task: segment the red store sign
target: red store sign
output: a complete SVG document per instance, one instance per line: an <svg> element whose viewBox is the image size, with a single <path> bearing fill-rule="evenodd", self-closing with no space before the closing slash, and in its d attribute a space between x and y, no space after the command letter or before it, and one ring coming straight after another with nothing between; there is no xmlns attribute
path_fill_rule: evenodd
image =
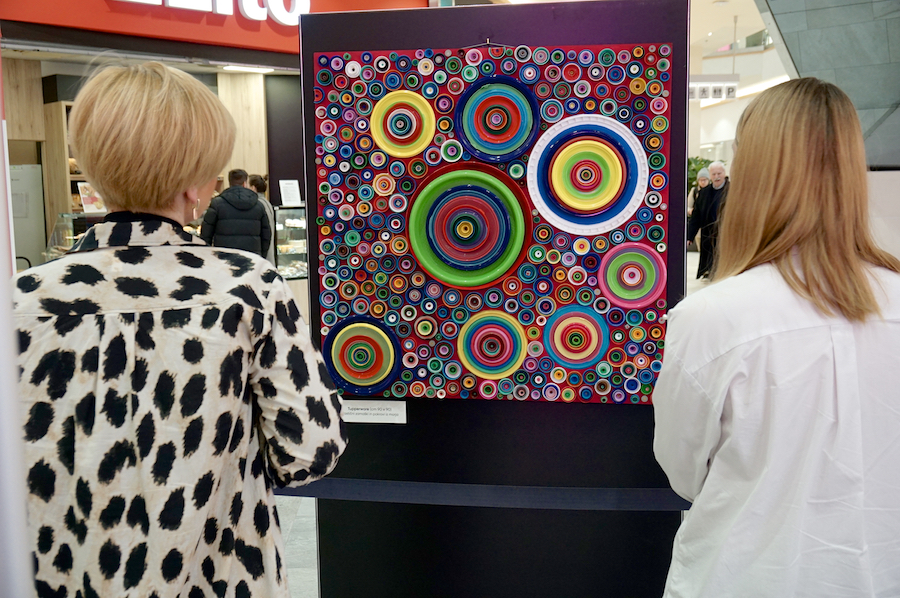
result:
<svg viewBox="0 0 900 598"><path fill-rule="evenodd" d="M428 0L0 0L0 20L14 21L145 37L294 54L298 53L299 33L296 25L299 14L308 7L311 12L318 12L428 7Z"/></svg>

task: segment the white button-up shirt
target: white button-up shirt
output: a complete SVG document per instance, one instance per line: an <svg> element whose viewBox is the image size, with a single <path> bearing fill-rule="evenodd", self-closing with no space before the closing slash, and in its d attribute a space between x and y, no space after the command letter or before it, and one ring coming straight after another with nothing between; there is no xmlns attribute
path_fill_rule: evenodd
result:
<svg viewBox="0 0 900 598"><path fill-rule="evenodd" d="M883 313L861 324L826 316L792 292L774 267L765 265L712 285L686 299L670 312L663 368L654 393L656 425L654 451L674 490L693 504L676 536L665 597L900 597L900 276L877 268L875 290Z"/></svg>

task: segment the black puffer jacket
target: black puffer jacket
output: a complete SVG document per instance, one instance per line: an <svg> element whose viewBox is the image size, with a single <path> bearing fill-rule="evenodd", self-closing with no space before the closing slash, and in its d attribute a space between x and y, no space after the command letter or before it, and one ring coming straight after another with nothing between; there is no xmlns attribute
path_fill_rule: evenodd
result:
<svg viewBox="0 0 900 598"><path fill-rule="evenodd" d="M199 236L209 244L219 247L231 248L249 251L265 257L271 241L272 233L265 208L261 203L255 191L239 186L234 186L227 189L212 201L209 208L206 212Z"/></svg>

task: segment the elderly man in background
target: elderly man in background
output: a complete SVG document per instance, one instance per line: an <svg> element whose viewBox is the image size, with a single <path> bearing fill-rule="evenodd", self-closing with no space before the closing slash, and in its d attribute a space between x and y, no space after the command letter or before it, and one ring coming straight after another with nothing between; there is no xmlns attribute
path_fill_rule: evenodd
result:
<svg viewBox="0 0 900 598"><path fill-rule="evenodd" d="M708 278L713 264L717 235L717 224L719 212L726 198L729 184L723 162L717 161L709 165L710 184L699 190L688 224L687 238L692 239L700 232L700 257L697 278Z"/></svg>

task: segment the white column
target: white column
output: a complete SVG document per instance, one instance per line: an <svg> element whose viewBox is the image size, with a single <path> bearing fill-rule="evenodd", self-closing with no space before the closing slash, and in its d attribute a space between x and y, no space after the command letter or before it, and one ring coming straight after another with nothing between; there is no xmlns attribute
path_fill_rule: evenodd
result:
<svg viewBox="0 0 900 598"><path fill-rule="evenodd" d="M0 93L0 197L7 209L0 209L0 597L29 597L34 595L32 562L27 547L25 496L25 476L22 458L22 429L18 398L16 361L17 357L16 337L12 314L12 293L11 278L15 267L12 230L11 203L6 122L3 115L2 93Z"/></svg>
<svg viewBox="0 0 900 598"><path fill-rule="evenodd" d="M699 100L689 100L688 124L688 157L695 157L700 156L701 134L701 109ZM690 75L697 75L702 74L703 66L702 47L702 43L690 45L689 71Z"/></svg>

